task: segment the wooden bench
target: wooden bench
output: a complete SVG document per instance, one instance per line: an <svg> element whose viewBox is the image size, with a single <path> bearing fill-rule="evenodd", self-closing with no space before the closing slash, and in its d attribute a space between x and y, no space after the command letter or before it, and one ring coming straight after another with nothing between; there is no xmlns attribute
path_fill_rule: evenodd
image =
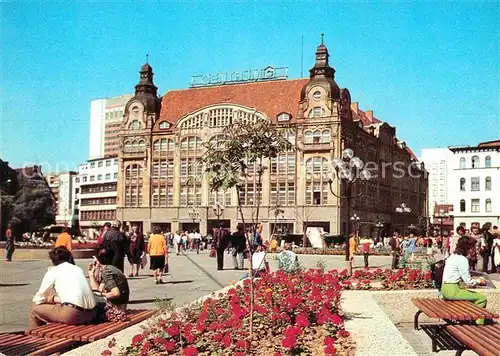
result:
<svg viewBox="0 0 500 356"><path fill-rule="evenodd" d="M0 353L9 356L29 355L34 356L43 356L61 352L73 346L75 342L67 339L46 339L29 335L28 336L21 334L11 334L8 333L4 334L0 334Z"/></svg>
<svg viewBox="0 0 500 356"><path fill-rule="evenodd" d="M479 318L483 318L486 320L498 319L499 315L491 312L483 308L479 307L468 301L450 301L434 298L416 298L412 300L413 304L419 309L414 316L414 329L418 331L418 318L422 312L430 318L444 319L447 323L453 323L462 322L460 323L473 322Z"/></svg>
<svg viewBox="0 0 500 356"><path fill-rule="evenodd" d="M47 324L31 330L26 331L25 334L39 337L47 339L63 339L84 342L92 342L106 337L153 316L156 311L154 310L135 310L131 309L127 311L129 317L129 321L105 322L97 324L77 325L72 325L56 323Z"/></svg>
<svg viewBox="0 0 500 356"><path fill-rule="evenodd" d="M448 325L446 328L449 333L464 345L457 349L456 356L460 356L464 350L469 349L477 353L482 356L500 356L500 324L495 324L493 325L480 326L476 325Z"/></svg>

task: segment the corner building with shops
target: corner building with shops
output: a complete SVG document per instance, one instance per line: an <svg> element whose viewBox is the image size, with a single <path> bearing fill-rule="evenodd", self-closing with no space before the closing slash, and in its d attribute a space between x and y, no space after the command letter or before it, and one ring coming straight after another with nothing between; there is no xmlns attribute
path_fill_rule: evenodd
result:
<svg viewBox="0 0 500 356"><path fill-rule="evenodd" d="M372 178L366 182L359 180L353 185L353 193L360 196L352 200L351 214L361 217L358 226L360 234L376 235L375 223L382 222L386 233L396 228L403 229L426 215L427 193L427 173L407 145L396 137L396 129L374 117L373 112L360 110L357 102L352 102L348 89L340 89L334 78L335 70L330 66L328 50L322 43L317 49L309 78L290 80L286 79L214 85L169 91L159 98L153 79L153 68L147 63L142 66L134 97L126 104L120 134L118 181L117 218L129 224L138 224L145 233L157 225L164 231L188 230L199 228L202 234L212 231L219 220L226 227L234 230L239 220L236 191L211 192L208 180L203 177L202 168L194 163L204 152L204 142L222 133L224 128L237 120L269 120L285 131L288 139L297 146L296 152L286 152L267 162L261 187L257 187L256 168L250 166L242 195L242 209L246 220L251 221L256 209L255 203L258 195L262 198L259 216L266 239L277 223L287 233L302 234L304 226L322 227L332 235L346 234L348 229L346 199L337 199L330 191L329 178L333 170L331 160L342 156L343 148L352 148L356 156L378 167L385 163L385 174L371 170ZM330 187L336 194L345 194L345 183L336 179ZM407 214L397 214L394 209L403 202L413 210ZM216 201L225 208L218 218L213 208ZM400 171L404 171L403 177L397 176L393 162L398 162ZM276 216L276 206L285 212Z"/></svg>

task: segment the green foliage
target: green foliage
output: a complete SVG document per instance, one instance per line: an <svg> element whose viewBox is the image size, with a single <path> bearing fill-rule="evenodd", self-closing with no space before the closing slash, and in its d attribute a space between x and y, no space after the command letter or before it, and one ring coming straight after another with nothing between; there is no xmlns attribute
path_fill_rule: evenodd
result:
<svg viewBox="0 0 500 356"><path fill-rule="evenodd" d="M171 299L161 299L159 298L155 300L156 307L161 310L164 311L168 312L172 312L175 308L176 307L174 301L173 303Z"/></svg>
<svg viewBox="0 0 500 356"><path fill-rule="evenodd" d="M54 202L50 192L43 182L26 180L22 185L12 201L10 217L10 222L16 231L22 232L29 231L35 231L44 226L55 223L54 208Z"/></svg>

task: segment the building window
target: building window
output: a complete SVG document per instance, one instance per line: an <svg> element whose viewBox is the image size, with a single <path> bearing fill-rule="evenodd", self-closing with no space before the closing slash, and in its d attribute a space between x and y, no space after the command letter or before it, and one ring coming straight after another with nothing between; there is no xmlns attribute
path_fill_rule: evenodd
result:
<svg viewBox="0 0 500 356"><path fill-rule="evenodd" d="M492 210L492 206L491 199L486 199L485 204L485 211L487 212L491 212Z"/></svg>
<svg viewBox="0 0 500 356"><path fill-rule="evenodd" d="M115 172L113 175L113 179L117 179L118 177L118 173Z"/></svg>
<svg viewBox="0 0 500 356"><path fill-rule="evenodd" d="M321 92L319 91L315 91L313 94L313 99L317 101L319 101L321 98Z"/></svg>
<svg viewBox="0 0 500 356"><path fill-rule="evenodd" d="M131 164L125 168L125 207L138 207L142 205L142 176L140 173L142 169L142 166L135 164Z"/></svg>
<svg viewBox="0 0 500 356"><path fill-rule="evenodd" d="M181 142L181 154L186 154L195 153L193 154L201 153L203 148L202 140L200 138L193 136L189 137L185 137Z"/></svg>
<svg viewBox="0 0 500 356"><path fill-rule="evenodd" d="M82 182L87 182L87 177L85 176L83 177L82 178Z"/></svg>
<svg viewBox="0 0 500 356"><path fill-rule="evenodd" d="M99 161L98 163L98 167L100 168L103 167L103 161Z"/></svg>
<svg viewBox="0 0 500 356"><path fill-rule="evenodd" d="M329 167L327 159L322 157L314 157L306 160L306 200L305 198L306 205L321 205L328 204L328 173Z"/></svg>
<svg viewBox="0 0 500 356"><path fill-rule="evenodd" d="M461 200L460 201L460 212L465 212L466 210L466 203L464 199L463 199Z"/></svg>
<svg viewBox="0 0 500 356"><path fill-rule="evenodd" d="M166 129L170 128L170 124L166 121L164 121L160 123L159 126L160 129Z"/></svg>
<svg viewBox="0 0 500 356"><path fill-rule="evenodd" d="M313 132L313 142L314 144L318 144L321 143L321 137L322 139L321 132L318 130L317 130Z"/></svg>
<svg viewBox="0 0 500 356"><path fill-rule="evenodd" d="M107 167L111 166L111 160L106 160L106 167Z"/></svg>
<svg viewBox="0 0 500 356"><path fill-rule="evenodd" d="M478 177L472 177L471 180L471 191L479 191L480 189L480 178Z"/></svg>
<svg viewBox="0 0 500 356"><path fill-rule="evenodd" d="M480 212L480 199L472 199L471 202L471 212Z"/></svg>
<svg viewBox="0 0 500 356"><path fill-rule="evenodd" d="M328 130L323 130L322 135L322 143L329 143L330 139L330 131Z"/></svg>
<svg viewBox="0 0 500 356"><path fill-rule="evenodd" d="M460 158L460 163L459 168L461 169L465 169L466 167L466 159L463 157Z"/></svg>
<svg viewBox="0 0 500 356"><path fill-rule="evenodd" d="M118 165L118 161L119 160L115 159L114 158L113 163L115 166Z"/></svg>
<svg viewBox="0 0 500 356"><path fill-rule="evenodd" d="M313 143L313 133L310 131L306 131L304 134L304 142L305 144L309 144Z"/></svg>
<svg viewBox="0 0 500 356"><path fill-rule="evenodd" d="M139 130L141 127L141 125L139 121L137 120L133 120L129 125L129 129L132 130Z"/></svg>
<svg viewBox="0 0 500 356"><path fill-rule="evenodd" d="M490 156L486 156L485 159L485 167L487 168L491 168L491 158Z"/></svg>
<svg viewBox="0 0 500 356"><path fill-rule="evenodd" d="M107 180L111 179L111 173L107 173L105 176L106 181Z"/></svg>
<svg viewBox="0 0 500 356"><path fill-rule="evenodd" d="M253 205L257 203L257 199L261 200L262 190L262 186L255 182L247 182L243 187L243 188L240 192L241 205Z"/></svg>
<svg viewBox="0 0 500 356"><path fill-rule="evenodd" d="M278 115L277 120L278 122L282 122L289 121L291 117L291 115L287 113L282 113Z"/></svg>
<svg viewBox="0 0 500 356"><path fill-rule="evenodd" d="M312 108L312 117L319 117L323 116L323 108L319 106Z"/></svg>
<svg viewBox="0 0 500 356"><path fill-rule="evenodd" d="M485 180L485 190L490 191L492 189L491 178L492 177L486 177Z"/></svg>
<svg viewBox="0 0 500 356"><path fill-rule="evenodd" d="M95 181L95 176L93 175L90 176L90 181L93 182L91 181Z"/></svg>
<svg viewBox="0 0 500 356"><path fill-rule="evenodd" d="M479 157L477 156L473 156L471 160L472 169L473 168L479 168Z"/></svg>
<svg viewBox="0 0 500 356"><path fill-rule="evenodd" d="M160 139L154 140L153 147L154 152L159 152L163 155L164 154L173 154L175 149L175 144L173 140L172 140L164 138Z"/></svg>
<svg viewBox="0 0 500 356"><path fill-rule="evenodd" d="M295 206L295 182L280 182L278 183L270 183L270 206Z"/></svg>
<svg viewBox="0 0 500 356"><path fill-rule="evenodd" d="M461 178L460 181L460 191L465 191L466 189L466 182L465 178Z"/></svg>
<svg viewBox="0 0 500 356"><path fill-rule="evenodd" d="M100 174L97 176L97 180L102 180L103 176L104 175Z"/></svg>
<svg viewBox="0 0 500 356"><path fill-rule="evenodd" d="M232 197L231 190L227 190L225 191L213 191L209 193L209 205L212 206L217 202L222 205L226 207L232 205Z"/></svg>
<svg viewBox="0 0 500 356"><path fill-rule="evenodd" d="M90 164L90 168L95 168L95 162L91 162Z"/></svg>
<svg viewBox="0 0 500 356"><path fill-rule="evenodd" d="M202 186L198 181L196 184L192 184L186 185L181 186L180 197L180 205L184 207L191 206L200 206L202 202Z"/></svg>

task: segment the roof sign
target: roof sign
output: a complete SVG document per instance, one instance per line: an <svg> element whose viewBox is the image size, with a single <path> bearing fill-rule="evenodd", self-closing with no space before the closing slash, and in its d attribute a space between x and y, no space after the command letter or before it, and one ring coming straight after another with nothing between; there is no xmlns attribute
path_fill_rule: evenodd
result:
<svg viewBox="0 0 500 356"><path fill-rule="evenodd" d="M288 78L288 67L273 67L269 66L262 69L248 70L229 72L224 72L191 76L191 87L198 87L213 86L253 82L268 81L286 79Z"/></svg>

